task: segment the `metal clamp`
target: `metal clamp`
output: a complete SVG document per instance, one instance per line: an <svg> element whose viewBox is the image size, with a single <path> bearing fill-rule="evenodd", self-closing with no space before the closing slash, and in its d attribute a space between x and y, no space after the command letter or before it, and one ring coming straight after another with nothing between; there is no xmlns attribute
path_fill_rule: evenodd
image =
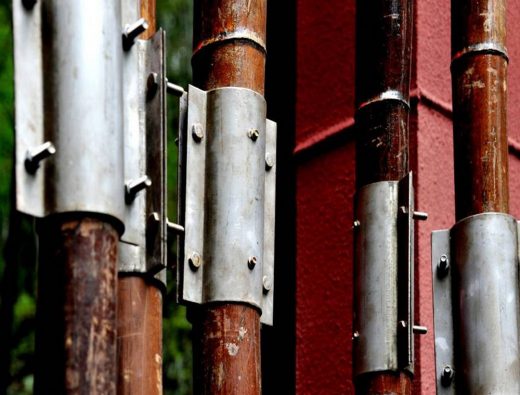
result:
<svg viewBox="0 0 520 395"><path fill-rule="evenodd" d="M190 86L188 92L180 101L186 112L181 118L180 146L181 150L179 175L180 189L184 191L179 202L180 223L185 227L184 243L180 243L178 271L178 296L180 301L201 304L213 302L243 302L254 306L262 310L261 322L272 325L274 257L274 216L276 169L276 123L266 120L266 104L264 98L256 92L242 88L222 88L206 92Z"/></svg>
<svg viewBox="0 0 520 395"><path fill-rule="evenodd" d="M412 173L400 181L377 182L363 187L356 196L354 229L355 247L355 281L354 354L354 371L355 375L379 371L394 371L406 369L413 373L414 355L414 333L424 332L424 328L413 325L414 309L414 219L425 219L426 215L414 211Z"/></svg>
<svg viewBox="0 0 520 395"><path fill-rule="evenodd" d="M500 213L486 213L472 216L458 222L452 229L432 232L432 257L434 306L437 395L457 394L457 385L464 389L463 393L480 393L507 394L520 393L520 368L518 355L519 333L518 313L520 306L518 283L518 224L512 216ZM455 357L455 343L457 347L457 357Z"/></svg>
<svg viewBox="0 0 520 395"><path fill-rule="evenodd" d="M122 57L119 4L114 3L106 4L100 0L83 2L49 2L42 13L42 2L15 0L13 6L15 69L15 93L16 155L15 166L17 190L17 209L27 214L39 217L68 212L88 212L110 216L116 226L123 228L124 185L123 176L122 100L121 61ZM92 29L91 21L84 16L95 14L98 28ZM82 47L69 44L82 41ZM43 62L46 57L52 58L52 62ZM84 48L88 48L88 62L86 56ZM43 42L48 43L44 51Z"/></svg>

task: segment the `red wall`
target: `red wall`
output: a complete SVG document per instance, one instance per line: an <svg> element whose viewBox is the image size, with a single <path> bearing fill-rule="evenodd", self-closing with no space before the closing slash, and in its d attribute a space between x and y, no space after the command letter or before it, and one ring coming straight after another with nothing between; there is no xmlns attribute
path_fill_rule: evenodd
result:
<svg viewBox="0 0 520 395"><path fill-rule="evenodd" d="M297 62L296 127L297 194L296 388L298 394L347 394L353 391L351 370L352 298L352 208L355 180L355 152L352 126L354 109L355 0L299 0L297 14ZM435 394L430 246L431 230L449 227L454 223L454 201L451 114L450 45L450 0L416 0L413 97L412 138L418 145L411 148L412 166L415 175L417 208L430 214L429 221L418 223L417 258L416 321L431 330L417 341L416 393ZM520 20L520 2L509 1L509 29L508 46L510 58L509 79L509 133L511 146L520 146L520 107L515 105L520 99L520 35L513 33L516 21ZM516 149L511 149L510 161L511 209L513 215L520 216L520 163Z"/></svg>

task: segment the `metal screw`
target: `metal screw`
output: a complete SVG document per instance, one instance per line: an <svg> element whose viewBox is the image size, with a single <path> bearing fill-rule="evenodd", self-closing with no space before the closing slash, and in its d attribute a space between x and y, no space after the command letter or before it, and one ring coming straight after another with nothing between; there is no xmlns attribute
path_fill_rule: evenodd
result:
<svg viewBox="0 0 520 395"><path fill-rule="evenodd" d="M148 29L149 25L147 21L143 18L141 18L135 22L131 24L127 24L124 29L123 34L123 41L124 49L128 50L133 44L136 38L141 34Z"/></svg>
<svg viewBox="0 0 520 395"><path fill-rule="evenodd" d="M413 333L420 335L424 335L427 334L428 330L426 326L413 325Z"/></svg>
<svg viewBox="0 0 520 395"><path fill-rule="evenodd" d="M183 88L180 86L170 82L166 78L166 83L167 93L179 97L181 97L185 92L184 88Z"/></svg>
<svg viewBox="0 0 520 395"><path fill-rule="evenodd" d="M248 266L250 270L253 270L255 267L257 263L257 259L256 256L253 256L248 259Z"/></svg>
<svg viewBox="0 0 520 395"><path fill-rule="evenodd" d="M360 227L361 225L361 224L359 220L355 220L353 223L353 229L356 229Z"/></svg>
<svg viewBox="0 0 520 395"><path fill-rule="evenodd" d="M360 333L357 331L355 331L352 336L352 340L355 341L357 341L360 337Z"/></svg>
<svg viewBox="0 0 520 395"><path fill-rule="evenodd" d="M200 142L204 137L204 129L201 123L196 123L192 125L192 136L193 138L196 142Z"/></svg>
<svg viewBox="0 0 520 395"><path fill-rule="evenodd" d="M258 138L259 138L260 134L258 130L258 129L251 128L253 129L249 129L247 134L250 139L255 142Z"/></svg>
<svg viewBox="0 0 520 395"><path fill-rule="evenodd" d="M268 291L271 291L273 285L270 277L266 275L264 275L263 278L263 293L266 294L270 292Z"/></svg>
<svg viewBox="0 0 520 395"><path fill-rule="evenodd" d="M156 94L158 90L159 84L159 77L157 73L153 72L149 74L147 81L147 96L149 100L153 98Z"/></svg>
<svg viewBox="0 0 520 395"><path fill-rule="evenodd" d="M40 166L40 162L56 153L56 149L54 145L50 142L46 142L32 149L28 150L26 154L25 165L26 171L31 174L34 174L39 167Z"/></svg>
<svg viewBox="0 0 520 395"><path fill-rule="evenodd" d="M447 387L449 387L453 381L454 377L454 371L451 366L447 365L443 368L441 375L441 382L442 386Z"/></svg>
<svg viewBox="0 0 520 395"><path fill-rule="evenodd" d="M273 155L271 153L267 152L265 157L266 169L267 170L269 170L273 168L275 164L275 160Z"/></svg>
<svg viewBox="0 0 520 395"><path fill-rule="evenodd" d="M151 186L152 183L150 179L147 175L146 175L134 180L128 181L125 186L125 197L127 204L131 203L139 192Z"/></svg>
<svg viewBox="0 0 520 395"><path fill-rule="evenodd" d="M197 252L193 252L189 258L188 257L188 262L191 269L191 270L196 271L199 269L202 263L202 261L201 257Z"/></svg>
<svg viewBox="0 0 520 395"><path fill-rule="evenodd" d="M443 278L447 276L449 272L450 268L449 260L446 254L443 254L440 258L437 267L437 273L439 278Z"/></svg>
<svg viewBox="0 0 520 395"><path fill-rule="evenodd" d="M416 220L424 221L428 219L428 214L424 212L416 211L414 211L413 215L413 219Z"/></svg>
<svg viewBox="0 0 520 395"><path fill-rule="evenodd" d="M22 0L22 3L24 7L28 10L32 10L35 5L37 1L38 0Z"/></svg>

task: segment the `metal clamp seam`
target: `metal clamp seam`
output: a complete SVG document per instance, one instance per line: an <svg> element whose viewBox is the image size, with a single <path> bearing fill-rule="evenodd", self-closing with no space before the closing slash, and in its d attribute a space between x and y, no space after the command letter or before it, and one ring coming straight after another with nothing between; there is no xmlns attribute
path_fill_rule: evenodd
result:
<svg viewBox="0 0 520 395"><path fill-rule="evenodd" d="M454 63L460 59L470 55L481 53L485 53L497 55L505 59L508 64L509 59L506 47L499 43L493 42L483 42L481 43L473 44L465 47L455 53L452 57L451 63L451 67L453 67Z"/></svg>
<svg viewBox="0 0 520 395"><path fill-rule="evenodd" d="M265 54L267 53L267 49L266 44L263 38L255 32L248 29L240 29L240 30L229 32L223 32L216 36L211 37L203 40L198 43L193 52L192 59L209 47L220 44L235 40L240 41L245 41L250 43L261 50Z"/></svg>
<svg viewBox="0 0 520 395"><path fill-rule="evenodd" d="M401 102L410 110L410 102L406 99L405 95L401 92L397 90L388 90L381 93L363 102L358 105L357 110L359 111L372 104L388 100Z"/></svg>

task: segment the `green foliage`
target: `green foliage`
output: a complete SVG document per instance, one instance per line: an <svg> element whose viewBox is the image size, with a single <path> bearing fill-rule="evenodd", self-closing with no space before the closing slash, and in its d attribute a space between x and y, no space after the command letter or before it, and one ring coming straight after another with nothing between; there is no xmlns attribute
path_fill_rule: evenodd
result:
<svg viewBox="0 0 520 395"><path fill-rule="evenodd" d="M11 212L11 181L14 135L13 57L11 19L11 0L0 0L0 218L0 251L6 252L0 256L0 287L14 277L10 285L15 291L13 300L1 299L4 294L0 288L0 306L11 305L11 310L14 314L11 328L7 328L4 322L0 322L0 333L11 330L10 362L8 395L23 395L32 393L34 361L34 328L36 304L35 297L35 246L32 222L26 218L18 218L16 229L11 225L11 239L15 239L14 250L7 254L6 245L10 231L9 220ZM175 304L175 280L173 274L168 273L168 290L164 300L164 394L187 395L192 394L192 353L190 336L191 326L186 319L186 308ZM189 0L157 0L158 26L166 30L167 42L167 68L169 80L186 88L191 78L191 51L193 2ZM177 136L178 112L178 100L170 96L168 100L168 203L168 215L173 221L177 216L177 147L175 143ZM16 263L13 276L7 275L5 257L10 254ZM175 245L170 245L169 260L175 261ZM0 395L5 391L0 382Z"/></svg>

